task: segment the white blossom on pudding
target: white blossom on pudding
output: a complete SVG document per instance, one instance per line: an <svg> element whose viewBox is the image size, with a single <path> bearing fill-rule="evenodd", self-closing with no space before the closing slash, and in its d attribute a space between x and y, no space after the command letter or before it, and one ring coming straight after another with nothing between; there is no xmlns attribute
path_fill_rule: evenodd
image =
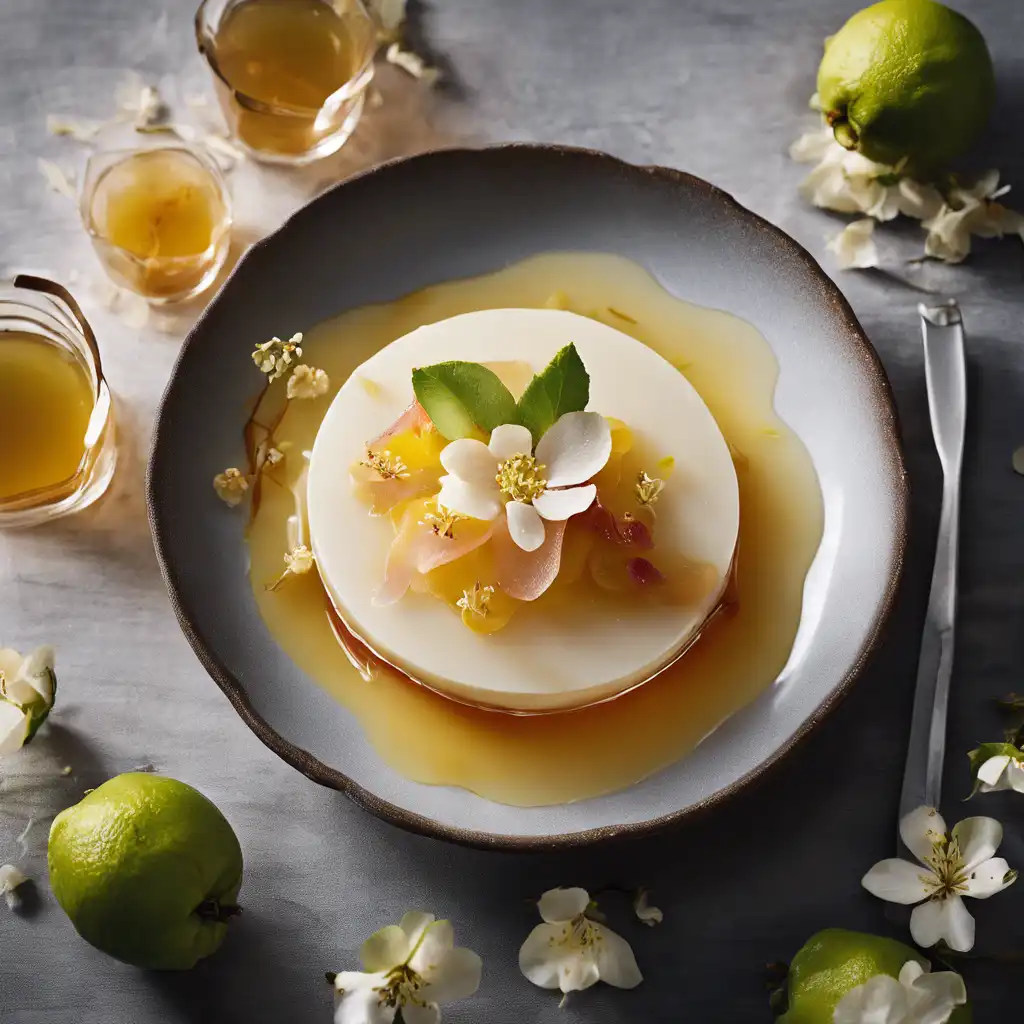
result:
<svg viewBox="0 0 1024 1024"><path fill-rule="evenodd" d="M1008 790L1024 793L1024 755L1017 757L1006 754L1001 754L989 758L983 762L976 772L979 793L985 793Z"/></svg>
<svg viewBox="0 0 1024 1024"><path fill-rule="evenodd" d="M348 971L337 974L334 981L336 996L335 1024L390 1024L400 1010L404 1024L438 1024L441 1018L440 1005L473 995L479 987L482 965L479 956L466 948L454 947L454 936L451 924L430 914L411 912L404 915L399 924L386 926L364 942L360 951L363 972Z"/></svg>
<svg viewBox="0 0 1024 1024"><path fill-rule="evenodd" d="M215 492L220 499L230 507L235 507L242 502L249 487L248 479L238 468L230 467L213 477L213 485Z"/></svg>
<svg viewBox="0 0 1024 1024"><path fill-rule="evenodd" d="M300 364L295 367L287 382L286 394L288 399L314 399L327 393L330 385L328 374L322 369Z"/></svg>
<svg viewBox="0 0 1024 1024"><path fill-rule="evenodd" d="M0 867L0 894L2 894L9 909L15 910L21 901L17 889L29 881L28 877L16 866L12 864L5 864Z"/></svg>
<svg viewBox="0 0 1024 1024"><path fill-rule="evenodd" d="M878 974L847 992L836 1005L833 1016L833 1024L946 1024L957 1007L965 1004L968 998L962 977L954 972L930 973L915 960L905 962L898 979L886 974Z"/></svg>
<svg viewBox="0 0 1024 1024"><path fill-rule="evenodd" d="M878 250L874 238L875 221L870 218L862 218L852 222L829 240L826 248L836 256L836 261L841 269L866 269L878 266L880 262Z"/></svg>
<svg viewBox="0 0 1024 1024"><path fill-rule="evenodd" d="M944 820L935 808L921 807L906 815L900 822L900 834L904 843L918 860L919 864L900 859L886 859L875 865L862 879L863 886L874 895L889 902L915 906L910 922L911 933L918 946L929 947L943 941L954 951L966 952L974 946L976 922L964 904L962 897L987 898L1005 889L1017 879L1017 872L1009 868L1005 859L993 857L1002 839L1002 826L998 821L985 817L965 818L948 833Z"/></svg>
<svg viewBox="0 0 1024 1024"><path fill-rule="evenodd" d="M0 756L15 752L28 742L49 714L55 699L56 679L54 671L54 652L51 646L42 646L24 657L11 648L0 649Z"/></svg>
<svg viewBox="0 0 1024 1024"><path fill-rule="evenodd" d="M543 434L533 455L532 438L527 427L508 423L494 428L488 444L467 437L452 442L441 452L440 460L448 475L442 477L438 504L459 514L482 520L493 520L504 512L512 539L523 551L534 551L545 542L545 521L564 521L590 507L596 496L596 486L585 483L603 468L611 455L611 429L606 419L596 412L572 412L564 414Z"/></svg>
<svg viewBox="0 0 1024 1024"><path fill-rule="evenodd" d="M958 264L970 253L972 236L987 238L999 238L1009 234L1019 234L1024 240L1024 216L996 201L1009 191L1009 185L999 187L999 171L989 170L972 187L955 187L937 212L922 224L929 231L925 244L925 255Z"/></svg>
<svg viewBox="0 0 1024 1024"><path fill-rule="evenodd" d="M533 984L546 989L557 989L565 994L586 989L600 981L622 989L635 988L643 979L631 948L625 940L605 925L586 916L591 904L590 895L582 888L556 888L545 893L537 904L543 923L536 926L520 948L519 965L522 972Z"/></svg>

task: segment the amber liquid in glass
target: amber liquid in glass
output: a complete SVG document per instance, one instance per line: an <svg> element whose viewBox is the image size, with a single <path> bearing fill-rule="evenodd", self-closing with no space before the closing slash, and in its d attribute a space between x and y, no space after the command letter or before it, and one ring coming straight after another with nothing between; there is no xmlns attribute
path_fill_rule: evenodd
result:
<svg viewBox="0 0 1024 1024"><path fill-rule="evenodd" d="M212 55L221 74L237 94L283 110L278 114L248 109L233 96L220 95L238 137L253 149L288 154L301 154L313 146L322 130L313 125L326 100L357 74L366 59L369 27L365 20L342 15L322 0L244 0L229 10L216 32Z"/></svg>
<svg viewBox="0 0 1024 1024"><path fill-rule="evenodd" d="M35 490L51 488L73 477L80 466L85 450L85 436L94 405L93 389L86 370L72 355L39 336L20 332L2 332L0 336L0 425L3 435L0 445L0 501Z"/></svg>
<svg viewBox="0 0 1024 1024"><path fill-rule="evenodd" d="M303 358L329 372L335 391L374 351L419 326L476 309L554 305L598 318L648 344L675 365L701 394L733 448L740 491L741 522L737 564L728 610L715 617L685 656L663 674L613 701L570 713L518 716L470 708L433 693L378 663L363 675L351 664L333 632L327 597L315 573L295 578L272 593L265 586L280 574L296 500L287 486L267 486L249 537L254 595L265 621L284 650L357 718L383 759L407 777L425 783L459 786L496 801L523 806L570 802L625 788L683 757L726 718L753 700L776 679L787 661L800 620L804 581L822 537L823 509L820 488L807 450L772 408L779 367L766 340L751 325L728 314L683 302L668 294L643 268L619 256L567 252L538 256L491 275L432 287L389 304L352 310L305 333ZM293 403L274 436L296 454L311 449L326 403ZM304 461L290 456L276 474L279 483L295 485Z"/></svg>
<svg viewBox="0 0 1024 1024"><path fill-rule="evenodd" d="M112 253L112 266L129 287L147 297L159 298L184 292L201 280L219 256L213 244L223 234L229 214L213 173L187 152L170 148L140 151L106 169L96 184L89 208L90 229L109 246L135 257L135 261L118 259L119 254Z"/></svg>

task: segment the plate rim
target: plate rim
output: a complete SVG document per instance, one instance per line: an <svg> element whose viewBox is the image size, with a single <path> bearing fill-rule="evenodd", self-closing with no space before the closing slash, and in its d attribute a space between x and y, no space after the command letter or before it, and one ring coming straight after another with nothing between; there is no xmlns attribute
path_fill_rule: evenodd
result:
<svg viewBox="0 0 1024 1024"><path fill-rule="evenodd" d="M275 754L312 781L340 792L372 814L407 831L477 849L542 852L590 846L603 841L653 835L703 815L761 779L801 745L843 700L882 641L902 576L908 539L910 489L893 389L880 358L842 291L801 244L773 223L742 205L730 193L688 172L657 164L636 165L599 149L549 143L511 142L479 146L450 147L391 159L344 178L292 213L280 226L246 248L216 294L209 301L183 340L157 407L147 463L145 487L148 522L160 571L177 622L199 661L250 730ZM519 836L449 826L385 800L281 735L253 707L241 683L218 658L200 626L181 601L176 572L165 544L162 513L156 501L155 482L165 434L165 413L178 372L216 300L251 254L270 244L310 203L355 181L378 175L398 164L500 154L511 150L572 156L603 163L626 175L639 175L700 191L731 216L768 235L816 279L822 294L851 348L867 361L867 375L873 383L872 406L887 443L883 452L894 487L894 558L882 599L856 659L842 678L789 739L742 776L694 804L659 817L546 836Z"/></svg>

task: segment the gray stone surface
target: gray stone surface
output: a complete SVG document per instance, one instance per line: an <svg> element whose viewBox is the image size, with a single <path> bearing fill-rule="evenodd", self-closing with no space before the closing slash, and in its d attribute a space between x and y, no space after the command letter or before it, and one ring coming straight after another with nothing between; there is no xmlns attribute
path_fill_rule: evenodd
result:
<svg viewBox="0 0 1024 1024"><path fill-rule="evenodd" d="M0 641L25 649L49 641L59 648L59 711L29 750L0 764L0 862L16 860L39 882L22 918L0 911L0 1020L19 1024L330 1020L325 970L352 966L361 939L412 906L453 918L460 939L484 955L485 979L479 994L445 1014L451 1021L768 1021L762 966L789 957L811 931L833 924L905 935L903 924L858 888L862 870L891 850L916 653L938 511L939 473L930 441L914 308L921 293L880 274L836 275L890 371L899 404L914 493L911 544L902 592L886 645L841 709L768 780L722 810L669 836L580 853L528 856L467 851L398 832L301 777L259 745L201 669L177 628L157 572L142 509L144 461L154 410L180 341L182 323L133 330L90 296L96 265L70 204L45 190L35 158L79 159L78 147L45 134L44 115L55 110L104 117L125 68L201 83L191 41L191 3L154 0L3 0L0 17L0 267L49 271L81 290L104 347L124 429L122 462L111 496L88 513L49 527L0 537ZM794 235L828 266L823 242L839 221L801 204L786 147L804 124L821 41L853 8L842 0L641 0L637 3L437 0L422 15L422 32L456 73L458 86L427 105L392 75L384 81L396 116L378 114L341 163L305 177L315 182L376 157L456 140L550 140L603 148L634 161L676 165L710 179ZM240 834L247 861L243 915L220 955L186 975L149 975L110 961L78 939L46 886L45 839L51 815L112 774L147 764L197 785L221 806ZM946 811L955 821L968 786L961 752L1000 731L989 699L1020 684L1024 482L1010 470L1010 453L1024 438L1021 339L1024 248L1009 240L983 244L965 267L900 270L920 285L961 298L969 330L971 413L964 498L960 635L954 683ZM633 942L647 981L632 994L598 987L557 1010L557 999L528 985L516 971L515 951L536 917L526 901L554 884L652 886L667 918L659 929L632 927L625 902L608 901L614 919ZM978 162L998 165L1011 183L1024 181L1020 108L1024 98L1024 8L1014 0L961 0L993 45L1001 93L999 115ZM965 971L982 1024L1018 1009L1019 969L976 962ZM975 905L982 953L1020 947L1024 888ZM274 188L247 192L250 232L285 213L297 190L281 176L263 176ZM1006 857L1024 866L1024 805L1010 795L970 805L1007 821ZM893 256L916 253L913 231L885 232Z"/></svg>

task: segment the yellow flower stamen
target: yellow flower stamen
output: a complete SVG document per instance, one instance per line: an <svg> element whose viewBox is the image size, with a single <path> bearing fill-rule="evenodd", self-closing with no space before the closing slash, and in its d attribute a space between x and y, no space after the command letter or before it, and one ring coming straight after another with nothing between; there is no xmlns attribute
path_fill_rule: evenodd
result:
<svg viewBox="0 0 1024 1024"><path fill-rule="evenodd" d="M401 458L393 456L389 450L384 450L378 454L367 448L366 459L361 460L358 464L371 469L378 473L382 479L403 479L409 476L408 468Z"/></svg>
<svg viewBox="0 0 1024 1024"><path fill-rule="evenodd" d="M456 523L465 519L466 517L451 510L442 505L438 504L436 513L429 510L425 512L421 525L430 525L435 535L450 539L454 539L454 527Z"/></svg>
<svg viewBox="0 0 1024 1024"><path fill-rule="evenodd" d="M665 485L662 479L649 476L646 471L640 471L635 487L635 493L637 501L642 507L649 507L657 501Z"/></svg>
<svg viewBox="0 0 1024 1024"><path fill-rule="evenodd" d="M515 501L530 503L544 492L548 483L541 475L546 466L538 464L532 455L525 453L519 453L500 463L498 473L495 479L503 494Z"/></svg>
<svg viewBox="0 0 1024 1024"><path fill-rule="evenodd" d="M462 597L457 600L456 605L462 610L483 618L490 614L489 603L495 591L493 586L482 586L480 581L476 581L472 590L464 590Z"/></svg>

